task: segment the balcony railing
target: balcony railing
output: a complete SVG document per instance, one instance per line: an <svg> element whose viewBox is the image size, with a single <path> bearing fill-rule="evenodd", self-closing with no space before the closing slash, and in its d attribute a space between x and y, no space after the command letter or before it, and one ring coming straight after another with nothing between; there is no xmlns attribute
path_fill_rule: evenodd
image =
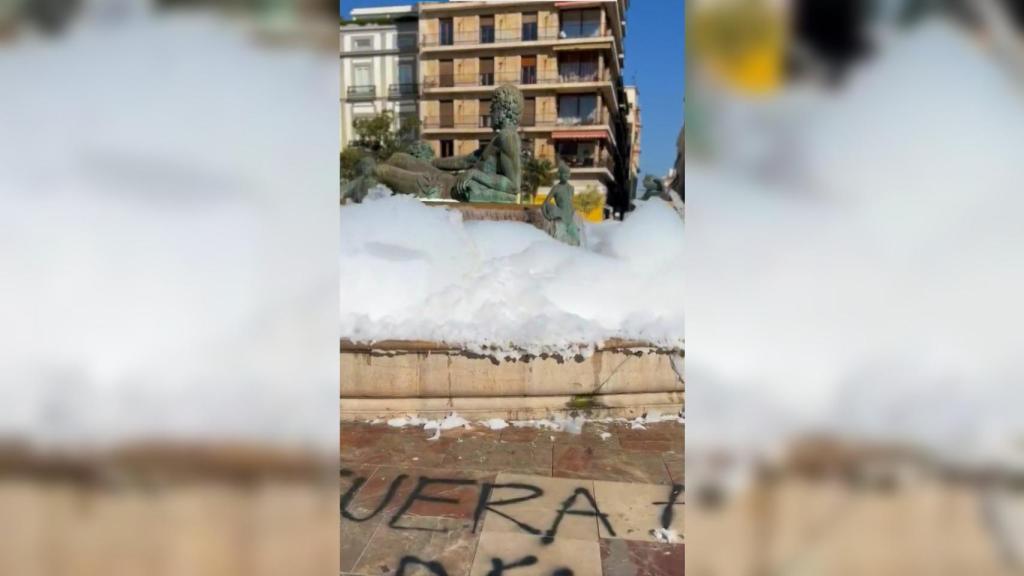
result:
<svg viewBox="0 0 1024 576"><path fill-rule="evenodd" d="M422 34L420 38L420 44L425 47L440 46L455 46L486 44L496 44L528 41L555 40L560 37L560 30L559 26L541 27L527 24L519 27L508 27L504 28L482 27L480 29L468 31L448 32L433 34Z"/></svg>
<svg viewBox="0 0 1024 576"><path fill-rule="evenodd" d="M426 116L423 120L422 126L425 128L461 128L465 129L480 128L489 128L491 124L491 117L488 115L466 116L457 116L442 115L438 116Z"/></svg>
<svg viewBox="0 0 1024 576"><path fill-rule="evenodd" d="M465 116L455 116L441 115L424 117L423 128L458 128L462 129L491 128L491 115ZM538 116L525 113L521 118L520 127L554 127L577 126L595 126L605 124L600 117L575 118L559 117L551 115Z"/></svg>
<svg viewBox="0 0 1024 576"><path fill-rule="evenodd" d="M415 83L400 83L396 84L390 84L389 87L388 95L390 99L410 98L418 95L418 89L419 85Z"/></svg>
<svg viewBox="0 0 1024 576"><path fill-rule="evenodd" d="M603 155L598 157L575 154L558 154L558 159L565 163L569 168L605 168L610 171L614 171L614 161L610 155Z"/></svg>
<svg viewBox="0 0 1024 576"><path fill-rule="evenodd" d="M583 117L562 116L556 117L555 124L558 126L590 126L604 124L604 122L596 113L595 115Z"/></svg>
<svg viewBox="0 0 1024 576"><path fill-rule="evenodd" d="M372 85L366 86L349 86L347 89L347 98L350 100L373 100L376 96L376 86Z"/></svg>
<svg viewBox="0 0 1024 576"><path fill-rule="evenodd" d="M466 87L474 87L498 85L507 83L522 85L545 85L584 82L596 82L602 80L602 75L597 72L582 75L578 74L564 75L554 71L537 71L531 67L517 71L492 73L447 74L427 75L423 78L424 88Z"/></svg>

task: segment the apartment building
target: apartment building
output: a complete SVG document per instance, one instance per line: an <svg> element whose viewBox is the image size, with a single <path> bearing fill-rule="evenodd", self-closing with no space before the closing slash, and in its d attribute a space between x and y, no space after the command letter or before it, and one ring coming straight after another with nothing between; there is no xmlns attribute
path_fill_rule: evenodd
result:
<svg viewBox="0 0 1024 576"><path fill-rule="evenodd" d="M610 0L581 2L493 0L489 1L453 0L445 3L423 3L419 5L420 113L423 137L440 157L472 153L491 137L490 105L494 87L507 83L518 85L525 98L521 132L524 144L536 157L568 163L577 193L593 188L603 193L611 212L628 210L632 141L625 90L621 80L624 57L625 15L629 0Z"/></svg>
<svg viewBox="0 0 1024 576"><path fill-rule="evenodd" d="M389 109L396 115L396 130L401 122L418 117L419 88L418 83L418 8L414 5L380 8L352 9L352 19L342 24L340 30L341 92L341 147L345 148L354 138L353 121L358 118L372 116Z"/></svg>

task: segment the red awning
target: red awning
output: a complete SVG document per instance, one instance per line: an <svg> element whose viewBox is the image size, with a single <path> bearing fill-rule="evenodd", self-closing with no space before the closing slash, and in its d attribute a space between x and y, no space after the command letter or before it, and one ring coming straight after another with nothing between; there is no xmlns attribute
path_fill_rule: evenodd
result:
<svg viewBox="0 0 1024 576"><path fill-rule="evenodd" d="M551 138L554 140L579 140L602 139L608 139L608 133L603 130L587 130L583 131L558 131L552 132Z"/></svg>

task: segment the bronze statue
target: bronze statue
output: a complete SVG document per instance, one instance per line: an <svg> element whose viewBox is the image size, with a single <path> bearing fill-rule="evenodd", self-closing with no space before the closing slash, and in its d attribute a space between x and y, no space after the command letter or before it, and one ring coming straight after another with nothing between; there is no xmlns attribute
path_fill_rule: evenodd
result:
<svg viewBox="0 0 1024 576"><path fill-rule="evenodd" d="M541 206L543 216L549 221L553 222L555 227L555 238L568 244L576 246L580 245L579 231L575 218L575 209L573 203L574 187L568 183L570 172L568 166L560 160L557 167L559 181L551 189Z"/></svg>
<svg viewBox="0 0 1024 576"><path fill-rule="evenodd" d="M374 176L375 172L376 164L372 156L367 155L359 160L356 167L356 177L349 182L343 183L341 189L341 202L345 203L350 200L356 203L361 203L368 193L369 189L377 185L377 181Z"/></svg>
<svg viewBox="0 0 1024 576"><path fill-rule="evenodd" d="M469 155L449 158L438 158L428 161L403 153L396 153L384 163L377 165L375 172L377 179L398 193L410 194L430 198L450 198L466 202L515 202L521 180L521 141L517 132L523 105L522 93L512 85L502 85L495 90L491 110L494 135L487 146Z"/></svg>
<svg viewBox="0 0 1024 576"><path fill-rule="evenodd" d="M645 201L655 196L665 200L669 200L665 185L662 179L656 178L649 174L647 174L644 178L643 182L645 190L645 195L641 198Z"/></svg>

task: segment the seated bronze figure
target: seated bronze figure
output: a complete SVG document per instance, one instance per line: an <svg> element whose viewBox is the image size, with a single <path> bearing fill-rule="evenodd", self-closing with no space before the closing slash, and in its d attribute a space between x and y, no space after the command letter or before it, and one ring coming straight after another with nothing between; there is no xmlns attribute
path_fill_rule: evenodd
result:
<svg viewBox="0 0 1024 576"><path fill-rule="evenodd" d="M492 103L492 124L495 134L485 147L472 154L426 161L404 153L396 153L375 168L375 175L378 180L396 192L430 198L449 198L466 202L515 202L520 189L521 175L521 142L518 129L523 103L522 93L512 85L502 85L495 90Z"/></svg>

